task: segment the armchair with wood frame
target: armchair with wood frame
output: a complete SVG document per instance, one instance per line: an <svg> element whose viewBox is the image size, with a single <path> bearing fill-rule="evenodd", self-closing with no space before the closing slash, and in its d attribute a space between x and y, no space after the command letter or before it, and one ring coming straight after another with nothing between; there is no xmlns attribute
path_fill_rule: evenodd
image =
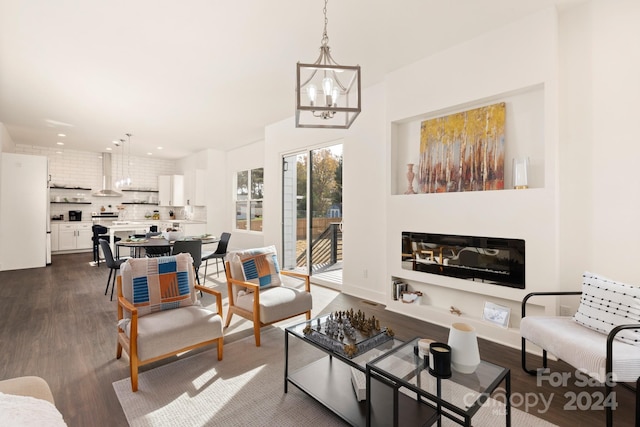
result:
<svg viewBox="0 0 640 427"><path fill-rule="evenodd" d="M260 346L260 331L262 327L293 317L304 314L307 320L311 319L312 299L309 275L297 272L280 270L275 246L230 252L225 259L229 307L226 320L225 327L229 326L233 315L236 314L253 322L254 333L256 346Z"/></svg>
<svg viewBox="0 0 640 427"><path fill-rule="evenodd" d="M121 274L118 278L118 318L117 359L121 357L123 348L129 357L132 392L138 391L138 367L153 362L197 348L217 343L217 359L222 361L223 355L222 301L221 292L195 284L195 274L191 255L186 252L173 256L129 259L121 268ZM216 296L216 311L203 307L198 299L198 290Z"/></svg>

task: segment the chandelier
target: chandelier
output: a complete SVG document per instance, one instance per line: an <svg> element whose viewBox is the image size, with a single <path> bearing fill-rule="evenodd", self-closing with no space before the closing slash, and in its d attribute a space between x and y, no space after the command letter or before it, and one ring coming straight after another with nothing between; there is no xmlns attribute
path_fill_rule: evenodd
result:
<svg viewBox="0 0 640 427"><path fill-rule="evenodd" d="M131 144L130 139L132 135L131 133L124 134L128 137L127 150L128 148L127 163L127 170L125 173L125 140L120 138L120 143L115 145L121 147L121 173L118 179L115 184L117 188L127 187L132 184L131 173Z"/></svg>
<svg viewBox="0 0 640 427"><path fill-rule="evenodd" d="M324 29L321 41L320 54L316 61L311 64L297 63L296 84L296 127L303 128L323 128L348 129L361 111L361 99L360 66L346 66L340 65L332 58L328 44L329 40L327 33L327 0L325 0L325 5L323 10L324 18Z"/></svg>

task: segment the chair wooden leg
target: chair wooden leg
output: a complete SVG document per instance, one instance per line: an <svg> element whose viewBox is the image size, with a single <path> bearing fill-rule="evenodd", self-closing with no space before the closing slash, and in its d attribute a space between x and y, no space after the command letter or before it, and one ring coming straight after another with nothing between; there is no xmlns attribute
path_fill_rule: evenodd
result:
<svg viewBox="0 0 640 427"><path fill-rule="evenodd" d="M131 380L132 392L137 392L138 388L138 371L137 358L131 355L130 356L130 372Z"/></svg>
<svg viewBox="0 0 640 427"><path fill-rule="evenodd" d="M226 320L225 327L228 327L230 324L232 317L233 314L231 310L229 310L227 316Z"/></svg>
<svg viewBox="0 0 640 427"><path fill-rule="evenodd" d="M261 325L259 315L259 313L254 312L253 315L254 333L256 345L258 347L260 347L261 343L260 342L260 335Z"/></svg>
<svg viewBox="0 0 640 427"><path fill-rule="evenodd" d="M306 316L306 320L310 320L311 318L311 311L307 311L305 314Z"/></svg>
<svg viewBox="0 0 640 427"><path fill-rule="evenodd" d="M120 359L122 355L122 345L119 340L117 344L116 357L118 359Z"/></svg>
<svg viewBox="0 0 640 427"><path fill-rule="evenodd" d="M221 338L218 338L218 341L217 345L218 347L217 351L218 359L220 362L223 358L223 341L224 341L223 337L219 337Z"/></svg>
<svg viewBox="0 0 640 427"><path fill-rule="evenodd" d="M261 329L259 321L258 322L254 321L254 333L256 345L258 347L260 347L261 343L260 342L260 329Z"/></svg>

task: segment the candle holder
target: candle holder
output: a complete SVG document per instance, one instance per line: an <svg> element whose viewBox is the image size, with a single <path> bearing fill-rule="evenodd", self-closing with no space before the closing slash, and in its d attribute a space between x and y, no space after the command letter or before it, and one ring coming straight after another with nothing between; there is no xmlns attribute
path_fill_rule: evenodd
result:
<svg viewBox="0 0 640 427"><path fill-rule="evenodd" d="M513 171L512 169L513 176L513 183L514 189L528 189L528 180L529 158L527 157L523 158L513 158Z"/></svg>
<svg viewBox="0 0 640 427"><path fill-rule="evenodd" d="M444 379L452 377L451 366L451 360L452 354L451 347L445 343L435 342L430 344L429 373L435 377Z"/></svg>

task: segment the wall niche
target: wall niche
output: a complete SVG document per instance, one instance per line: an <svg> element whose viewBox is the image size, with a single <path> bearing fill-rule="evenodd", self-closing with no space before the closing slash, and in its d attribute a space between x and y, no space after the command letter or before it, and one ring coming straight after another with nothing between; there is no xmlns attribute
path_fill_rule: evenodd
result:
<svg viewBox="0 0 640 427"><path fill-rule="evenodd" d="M504 155L504 189L513 189L513 159L529 158L528 181L528 188L544 188L545 172L544 174L545 154L544 133L545 129L544 116L544 84L533 86L441 109L413 117L391 122L391 195L420 194L418 183L419 177L421 126L422 121L462 112L497 103L504 102L506 107ZM410 188L408 173L411 168L415 175ZM414 164L412 168L407 165Z"/></svg>

